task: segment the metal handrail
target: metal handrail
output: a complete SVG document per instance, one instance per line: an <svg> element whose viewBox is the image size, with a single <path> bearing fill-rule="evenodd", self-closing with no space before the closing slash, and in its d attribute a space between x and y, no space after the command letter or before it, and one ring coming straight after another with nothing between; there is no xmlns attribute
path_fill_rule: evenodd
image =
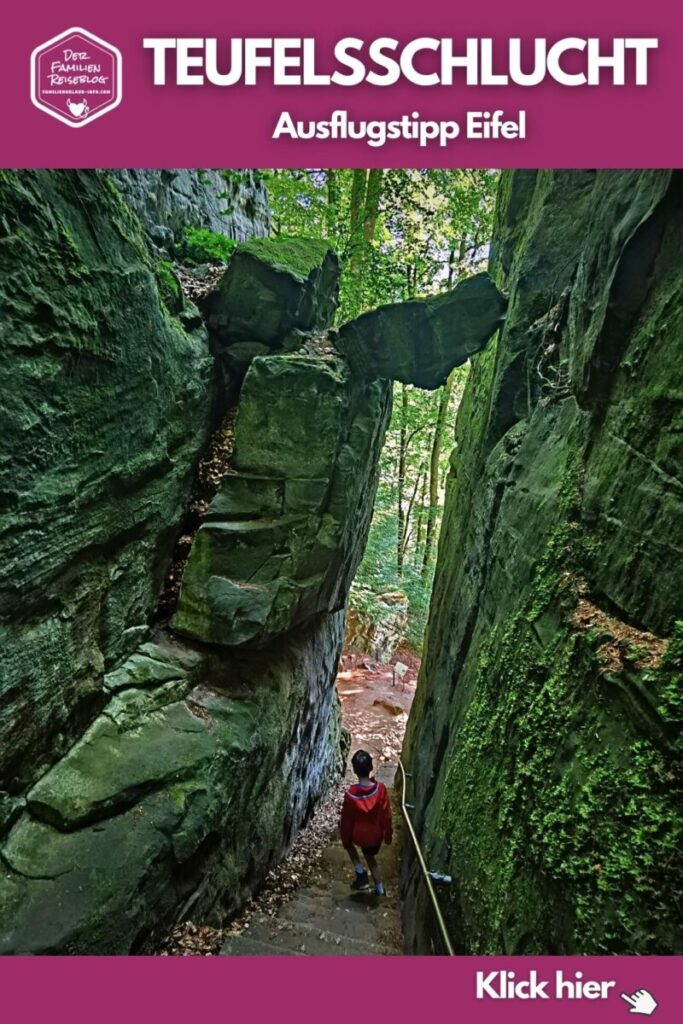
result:
<svg viewBox="0 0 683 1024"><path fill-rule="evenodd" d="M422 853L418 839L408 813L408 805L406 801L407 774L400 758L399 765L402 775L401 811L408 828L415 850L423 877L432 903L440 933L448 955L455 956L455 954L437 898L427 866Z"/></svg>

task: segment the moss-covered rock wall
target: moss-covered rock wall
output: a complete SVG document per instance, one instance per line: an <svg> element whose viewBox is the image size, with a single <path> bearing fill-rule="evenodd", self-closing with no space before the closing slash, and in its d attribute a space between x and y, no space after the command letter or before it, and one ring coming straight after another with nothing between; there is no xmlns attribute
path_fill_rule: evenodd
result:
<svg viewBox="0 0 683 1024"><path fill-rule="evenodd" d="M683 389L683 181L679 172L518 172L502 175L492 258L493 279L509 296L508 317L496 343L476 358L458 417L423 665L405 746L416 821L429 866L454 878L440 898L458 948L468 953L666 953L680 948L680 796L676 742L683 652L681 581L683 499L681 434ZM410 849L404 865L406 937L411 951L439 950L425 893Z"/></svg>
<svg viewBox="0 0 683 1024"><path fill-rule="evenodd" d="M1 652L0 747L0 823L37 772L67 748L102 702L102 677L145 638L197 460L209 434L214 372L206 332L199 319L171 314L160 297L157 278L138 223L105 173L3 172L0 176L0 391L0 495L0 638Z"/></svg>
<svg viewBox="0 0 683 1024"><path fill-rule="evenodd" d="M487 344L506 302L485 276L433 305L416 303L381 311L354 336L354 366L330 326L337 300L338 258L324 241L262 238L238 246L222 278L199 310L183 296L170 264L151 256L138 222L107 173L3 172L0 176L0 308L1 337L0 566L0 953L116 953L149 951L164 928L192 913L219 925L259 885L341 769L342 741L334 682L342 642L344 607L369 527L391 397L390 372L369 358L367 348L399 349L396 374L415 373L435 387L445 372Z"/></svg>

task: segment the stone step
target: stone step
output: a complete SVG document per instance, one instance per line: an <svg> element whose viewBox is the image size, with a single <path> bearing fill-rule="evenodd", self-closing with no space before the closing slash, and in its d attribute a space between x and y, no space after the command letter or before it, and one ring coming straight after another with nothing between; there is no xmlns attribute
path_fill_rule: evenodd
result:
<svg viewBox="0 0 683 1024"><path fill-rule="evenodd" d="M359 956L374 955L392 955L386 948L370 941L365 941L349 936L336 934L321 927L313 927L303 922L294 922L259 916L250 922L250 938L264 945L285 949L310 956L321 955L355 955Z"/></svg>
<svg viewBox="0 0 683 1024"><path fill-rule="evenodd" d="M385 906L399 908L399 899L397 889L392 887L387 897L377 897L372 890L353 894L348 883L334 880L323 885L313 885L297 890L297 895L300 893L307 897L315 899L330 897L338 904L347 904L357 907L368 907Z"/></svg>
<svg viewBox="0 0 683 1024"><path fill-rule="evenodd" d="M400 905L396 902L374 897L364 900L358 897L341 899L332 897L326 894L312 896L299 892L286 907L290 909L292 905L299 906L313 916L317 921L325 918L334 919L338 916L342 921L350 919L371 929L377 927L384 929L388 922L397 921L400 917ZM300 912L287 909L285 916L290 917L292 913L298 914ZM281 916L284 912L284 906L280 911Z"/></svg>
<svg viewBox="0 0 683 1024"><path fill-rule="evenodd" d="M300 956L305 955L285 948L275 947L269 944L256 940L245 934L228 937L222 947L219 955L224 956L286 956L291 955Z"/></svg>
<svg viewBox="0 0 683 1024"><path fill-rule="evenodd" d="M344 893L336 893L323 889L302 888L297 891L291 902L303 900L312 908L320 907L330 911L341 909L360 915L374 912L380 915L388 910L392 912L398 912L399 906L398 900L390 897L378 897L371 893L350 894L348 890Z"/></svg>
<svg viewBox="0 0 683 1024"><path fill-rule="evenodd" d="M395 918L376 916L376 912L368 909L364 912L356 912L342 908L331 908L309 901L295 899L280 909L278 920L308 925L309 928L331 933L336 937L352 938L363 942L391 948L392 940L387 933Z"/></svg>

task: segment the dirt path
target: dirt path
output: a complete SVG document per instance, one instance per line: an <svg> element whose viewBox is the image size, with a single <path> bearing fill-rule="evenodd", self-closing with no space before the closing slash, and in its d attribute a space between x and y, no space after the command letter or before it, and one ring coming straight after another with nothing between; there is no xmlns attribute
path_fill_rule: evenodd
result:
<svg viewBox="0 0 683 1024"><path fill-rule="evenodd" d="M400 927L398 917L398 852L400 848L400 825L397 806L393 811L399 830L395 844L383 851L383 866L389 897L379 905L376 897L348 898L350 866L338 839L339 814L343 793L352 778L351 772L329 793L282 862L269 874L261 890L226 929L213 929L191 921L174 928L160 951L162 955L215 955L223 948L233 956L280 951L291 954L400 953ZM362 746L372 754L379 777L391 788L419 670L419 660L406 651L400 651L389 665L381 665L359 652L344 652L336 683L341 702L343 726L351 733L351 753ZM393 666L397 661L409 667L403 681L394 681ZM321 926L326 923L342 931Z"/></svg>
<svg viewBox="0 0 683 1024"><path fill-rule="evenodd" d="M367 655L354 652L345 652L342 658L336 683L341 702L343 726L352 734L351 749L365 748L372 756L377 768L384 764L396 765L400 754L408 716L413 701L420 661L406 650L400 650L390 663L383 665L376 662ZM405 665L408 670L402 681L394 676L394 666L398 663Z"/></svg>

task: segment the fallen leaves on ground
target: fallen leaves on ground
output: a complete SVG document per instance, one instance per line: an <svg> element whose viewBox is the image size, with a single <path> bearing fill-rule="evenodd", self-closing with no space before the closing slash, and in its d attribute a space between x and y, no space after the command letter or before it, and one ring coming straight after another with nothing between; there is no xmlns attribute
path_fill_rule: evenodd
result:
<svg viewBox="0 0 683 1024"><path fill-rule="evenodd" d="M207 513L210 504L218 489L223 478L230 470L235 441L236 408L231 408L226 414L220 425L213 434L199 464L192 494L180 536L176 543L170 567L159 604L159 613L165 617L172 615L176 607L183 574L195 535Z"/></svg>
<svg viewBox="0 0 683 1024"><path fill-rule="evenodd" d="M198 268L188 267L181 265L175 265L174 269L181 286L184 295L193 302L197 302L215 290L226 270L226 266L222 264L206 264Z"/></svg>

